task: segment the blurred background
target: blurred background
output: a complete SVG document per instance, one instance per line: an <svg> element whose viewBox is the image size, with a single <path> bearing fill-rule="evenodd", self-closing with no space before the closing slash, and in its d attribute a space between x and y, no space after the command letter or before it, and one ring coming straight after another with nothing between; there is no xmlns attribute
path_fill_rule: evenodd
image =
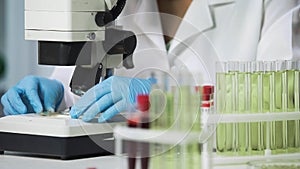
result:
<svg viewBox="0 0 300 169"><path fill-rule="evenodd" d="M26 75L50 76L53 70L53 67L45 66L39 66L37 63L37 42L29 41L24 40L24 0L0 0L0 65L0 97L8 89L13 86ZM3 115L1 106L0 112L0 116Z"/></svg>

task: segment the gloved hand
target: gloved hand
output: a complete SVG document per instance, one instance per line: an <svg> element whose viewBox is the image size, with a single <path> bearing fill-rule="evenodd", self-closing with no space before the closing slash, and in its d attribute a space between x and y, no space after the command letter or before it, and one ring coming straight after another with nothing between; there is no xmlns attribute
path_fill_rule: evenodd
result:
<svg viewBox="0 0 300 169"><path fill-rule="evenodd" d="M140 94L149 94L151 87L151 82L148 80L142 79L113 76L93 87L93 88L86 92L74 106L72 106L70 113L72 118L79 118L83 114L82 121L89 121L93 119L99 113L103 112L98 119L98 123L104 122L119 113L127 109L130 105L134 105L136 101L136 96Z"/></svg>
<svg viewBox="0 0 300 169"><path fill-rule="evenodd" d="M4 111L5 115L13 115L31 113L40 113L46 111L54 112L60 104L63 98L64 93L64 89L62 84L56 80L52 80L40 77L32 76L28 76L23 79L15 86L10 89L5 93L1 99L1 102L4 107Z"/></svg>

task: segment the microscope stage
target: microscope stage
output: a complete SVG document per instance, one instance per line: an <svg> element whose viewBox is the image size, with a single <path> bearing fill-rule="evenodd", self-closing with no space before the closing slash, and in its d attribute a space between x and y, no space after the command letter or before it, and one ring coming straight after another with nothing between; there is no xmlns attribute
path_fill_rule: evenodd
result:
<svg viewBox="0 0 300 169"><path fill-rule="evenodd" d="M79 119L72 119L66 115L58 115L58 114L47 116L43 116L35 114L27 114L25 115L7 116L0 119L0 151L9 151L33 154L36 155L42 155L58 157L62 159L71 159L78 158L101 155L108 155L114 153L114 148L113 127L125 121L125 118L121 115L115 117L106 123L86 123Z"/></svg>

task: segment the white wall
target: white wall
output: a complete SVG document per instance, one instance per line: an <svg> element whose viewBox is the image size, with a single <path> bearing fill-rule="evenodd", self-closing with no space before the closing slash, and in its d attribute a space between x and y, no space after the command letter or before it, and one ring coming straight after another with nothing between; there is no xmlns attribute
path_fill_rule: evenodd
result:
<svg viewBox="0 0 300 169"><path fill-rule="evenodd" d="M37 64L37 42L31 41L24 41L24 0L0 0L1 1L5 1L5 14L1 16L5 16L5 21L4 25L5 29L4 43L5 48L4 52L6 63L6 73L5 78L1 80L5 89L12 87L14 85L25 76L31 74L35 75L48 76L52 73L53 67L39 66Z"/></svg>

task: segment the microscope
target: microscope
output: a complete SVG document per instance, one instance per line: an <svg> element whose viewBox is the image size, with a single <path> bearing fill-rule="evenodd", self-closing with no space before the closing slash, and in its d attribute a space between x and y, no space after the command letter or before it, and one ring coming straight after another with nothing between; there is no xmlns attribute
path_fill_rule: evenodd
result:
<svg viewBox="0 0 300 169"><path fill-rule="evenodd" d="M76 66L70 84L70 90L75 94L81 96L92 87L113 75L115 68L124 67L129 69L134 67L132 59L132 55L135 49L137 41L133 32L122 30L121 27L114 24L114 20L120 15L126 3L126 0L25 0L25 40L38 41L38 63L42 65L69 66ZM93 156L113 154L114 148L113 127L125 121L123 116L117 116L106 123L86 123L78 119L71 119L69 116L61 114L43 116L35 114L25 114L27 115L8 116L0 119L0 152L10 151L55 157L63 159L70 159Z"/></svg>
<svg viewBox="0 0 300 169"><path fill-rule="evenodd" d="M77 95L81 95L96 84L104 80L113 74L114 68L122 66L128 69L133 68L132 55L136 46L136 37L132 32L122 30L115 26L113 21L118 17L125 5L126 0L51 0L25 0L25 39L38 41L38 62L42 65L51 65L64 66L77 65L70 84L71 91Z"/></svg>

